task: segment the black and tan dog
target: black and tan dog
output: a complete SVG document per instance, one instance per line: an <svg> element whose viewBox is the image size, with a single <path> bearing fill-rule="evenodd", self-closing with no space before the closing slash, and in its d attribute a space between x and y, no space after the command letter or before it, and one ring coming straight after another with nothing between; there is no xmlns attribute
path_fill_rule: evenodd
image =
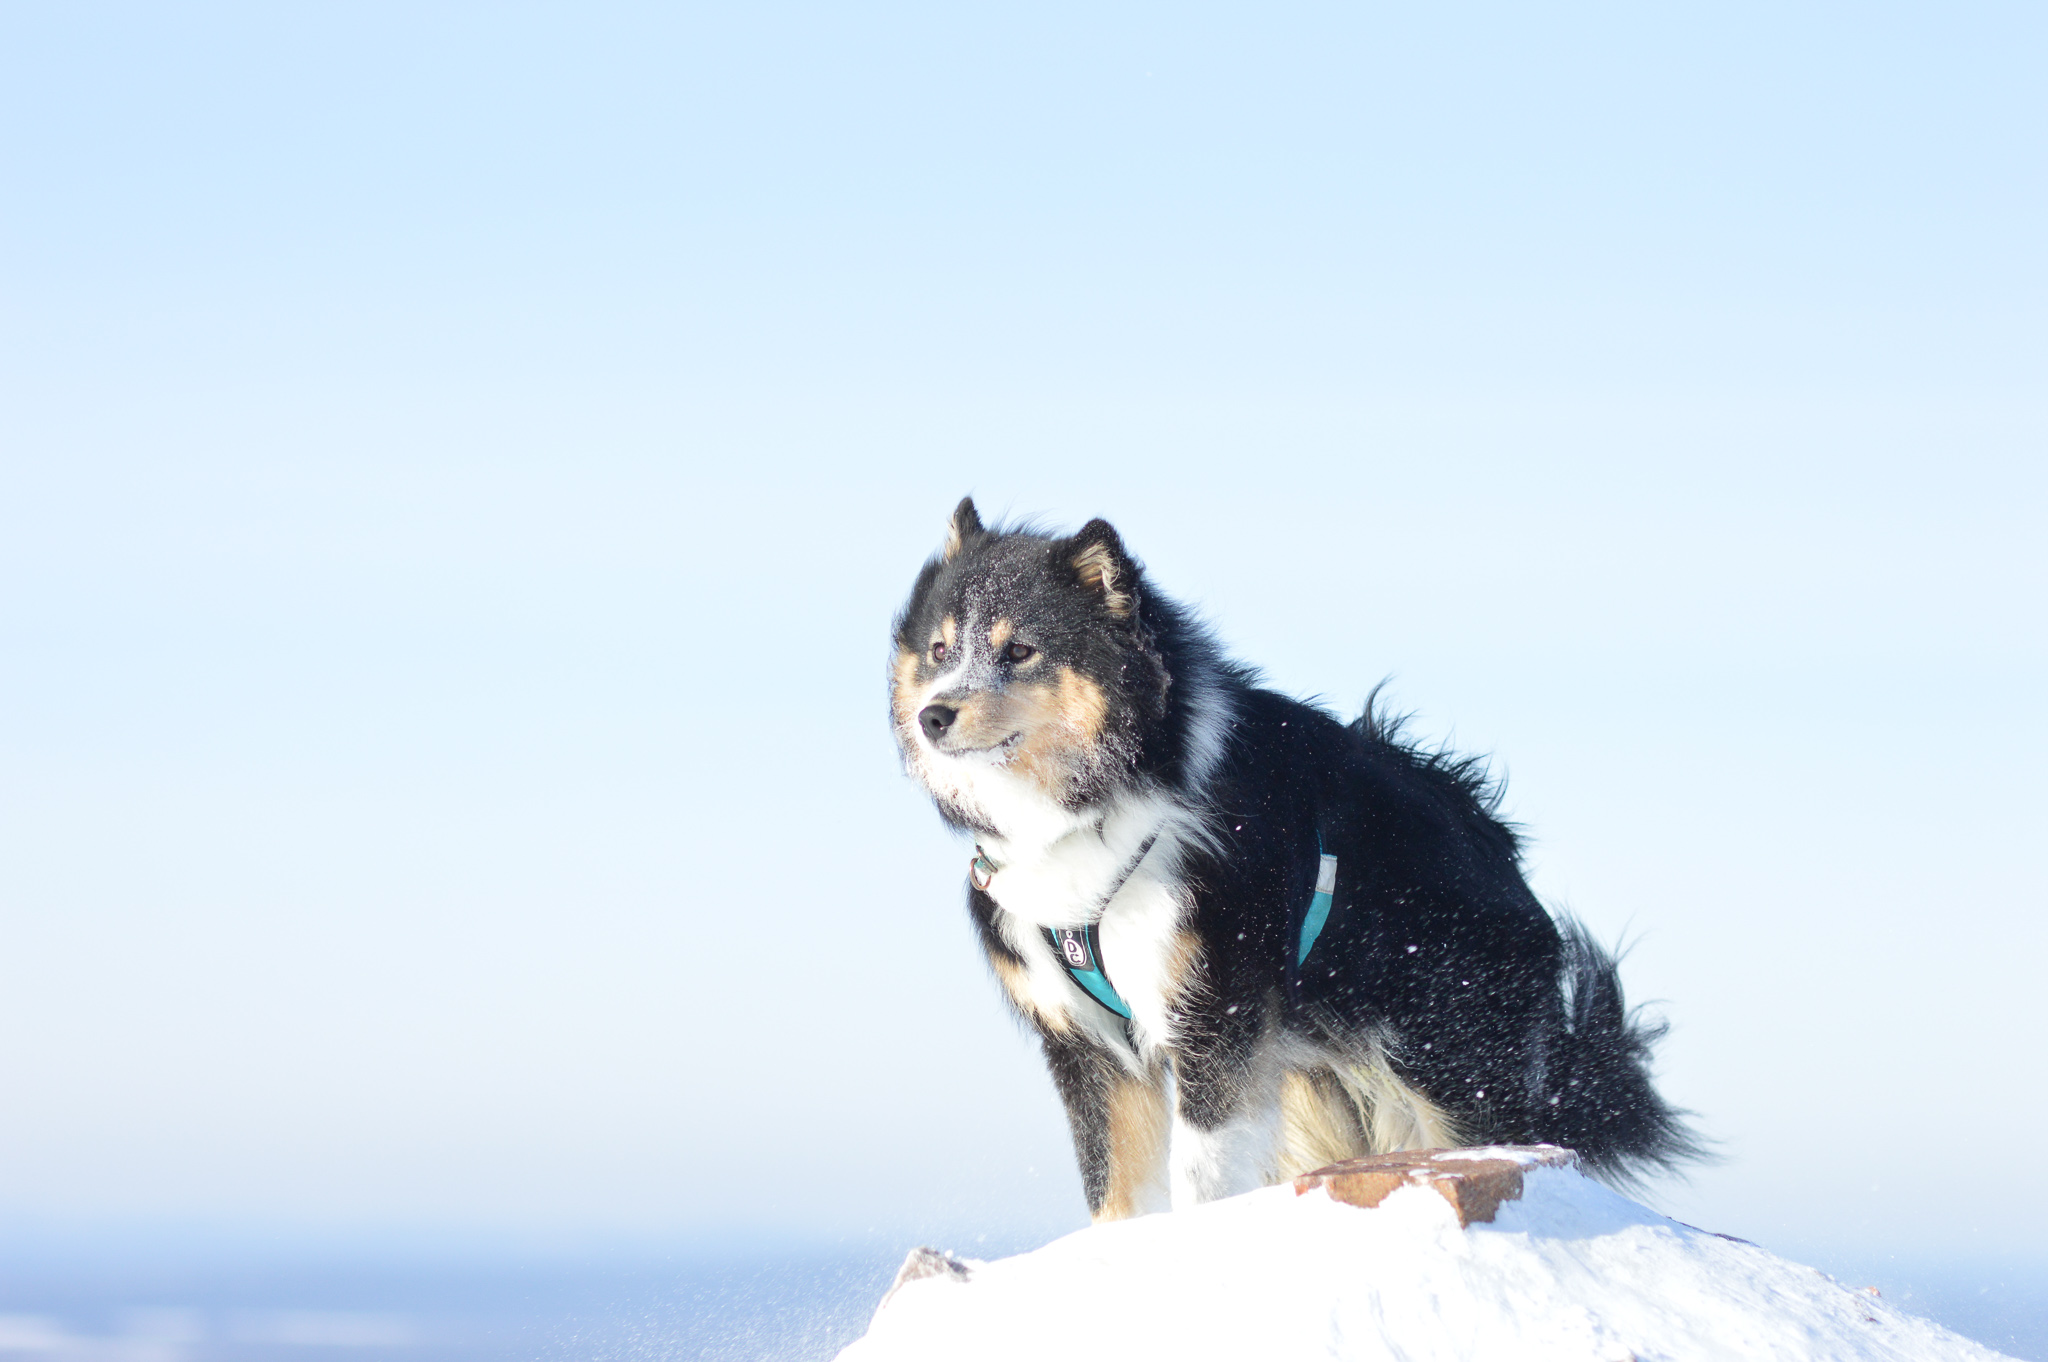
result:
<svg viewBox="0 0 2048 1362"><path fill-rule="evenodd" d="M1494 798L1476 764L1418 750L1370 711L1353 724L1260 687L1179 607L1153 589L1110 525L1097 519L1069 538L985 528L966 499L897 621L891 712L903 756L950 823L974 836L968 904L997 978L1041 1041L1069 1116L1092 1214L1112 1219L1231 1195L1337 1159L1399 1149L1483 1142L1550 1142L1574 1147L1592 1170L1619 1181L1697 1154L1699 1145L1651 1087L1646 1064L1657 1030L1626 1013L1614 964L1574 922L1548 914L1522 879L1514 833L1493 815Z"/></svg>

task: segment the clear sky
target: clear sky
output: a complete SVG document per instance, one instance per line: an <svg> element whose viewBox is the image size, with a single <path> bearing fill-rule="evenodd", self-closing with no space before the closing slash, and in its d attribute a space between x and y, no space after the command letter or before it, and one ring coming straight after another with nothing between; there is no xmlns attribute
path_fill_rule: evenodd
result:
<svg viewBox="0 0 2048 1362"><path fill-rule="evenodd" d="M0 1214L64 1225L160 1221L576 1232L1044 1233L1081 1219L1062 1117L975 955L960 902L963 855L896 767L883 711L887 621L957 497L1071 526L1099 513L1272 684L1351 712L1382 676L1423 735L1494 755L1544 896L1633 945L1624 977L1674 1022L1661 1071L1727 1156L1662 1203L1691 1222L1771 1241L2009 1247L2048 1217L2042 1160L2003 1161L1997 1198L1909 1152L2042 1128L2043 768L2047 20L2031 5L1177 5L19 6L0 13Z"/></svg>

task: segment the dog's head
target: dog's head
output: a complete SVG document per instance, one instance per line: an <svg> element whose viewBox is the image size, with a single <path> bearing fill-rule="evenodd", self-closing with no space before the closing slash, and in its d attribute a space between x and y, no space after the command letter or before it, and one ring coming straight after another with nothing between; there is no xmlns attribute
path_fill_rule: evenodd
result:
<svg viewBox="0 0 2048 1362"><path fill-rule="evenodd" d="M985 528L970 498L952 513L941 552L926 563L896 624L892 690L893 725L909 769L928 787L950 819L985 832L1014 836L1014 821L1032 818L1034 805L1076 813L1132 780L1146 725L1163 714L1170 679L1144 621L1142 572L1108 522L1095 519L1070 538Z"/></svg>

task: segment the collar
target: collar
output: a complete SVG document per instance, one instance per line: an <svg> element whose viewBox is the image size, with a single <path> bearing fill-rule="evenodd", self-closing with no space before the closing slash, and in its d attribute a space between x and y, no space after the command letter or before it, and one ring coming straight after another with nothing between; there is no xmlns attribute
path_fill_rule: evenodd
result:
<svg viewBox="0 0 2048 1362"><path fill-rule="evenodd" d="M1130 861L1126 864L1107 890L1100 896L1086 920L1092 922L1096 920L1143 862L1161 834L1155 829L1143 841ZM970 882L977 891L987 893L994 878L1003 868L989 857L980 844L976 843L974 856L969 860L968 875Z"/></svg>
<svg viewBox="0 0 2048 1362"><path fill-rule="evenodd" d="M1088 915L1082 928L1042 928L1059 964L1080 988L1107 1010L1128 1022L1133 1016L1129 1004L1111 982L1103 966L1098 927L1100 916L1148 855L1161 834L1156 829L1147 836ZM977 843L968 871L970 882L977 891L986 892L1000 868Z"/></svg>
<svg viewBox="0 0 2048 1362"><path fill-rule="evenodd" d="M999 866L991 860L977 842L974 857L970 860L968 874L970 882L977 891L987 892L995 874L1000 870Z"/></svg>

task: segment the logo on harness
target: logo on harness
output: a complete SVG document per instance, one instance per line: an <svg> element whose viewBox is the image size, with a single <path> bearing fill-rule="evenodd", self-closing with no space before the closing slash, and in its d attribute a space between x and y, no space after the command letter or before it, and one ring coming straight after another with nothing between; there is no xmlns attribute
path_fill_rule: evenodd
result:
<svg viewBox="0 0 2048 1362"><path fill-rule="evenodd" d="M1056 946L1065 965L1071 969L1092 969L1096 966L1084 931L1076 929L1056 929L1054 933Z"/></svg>

